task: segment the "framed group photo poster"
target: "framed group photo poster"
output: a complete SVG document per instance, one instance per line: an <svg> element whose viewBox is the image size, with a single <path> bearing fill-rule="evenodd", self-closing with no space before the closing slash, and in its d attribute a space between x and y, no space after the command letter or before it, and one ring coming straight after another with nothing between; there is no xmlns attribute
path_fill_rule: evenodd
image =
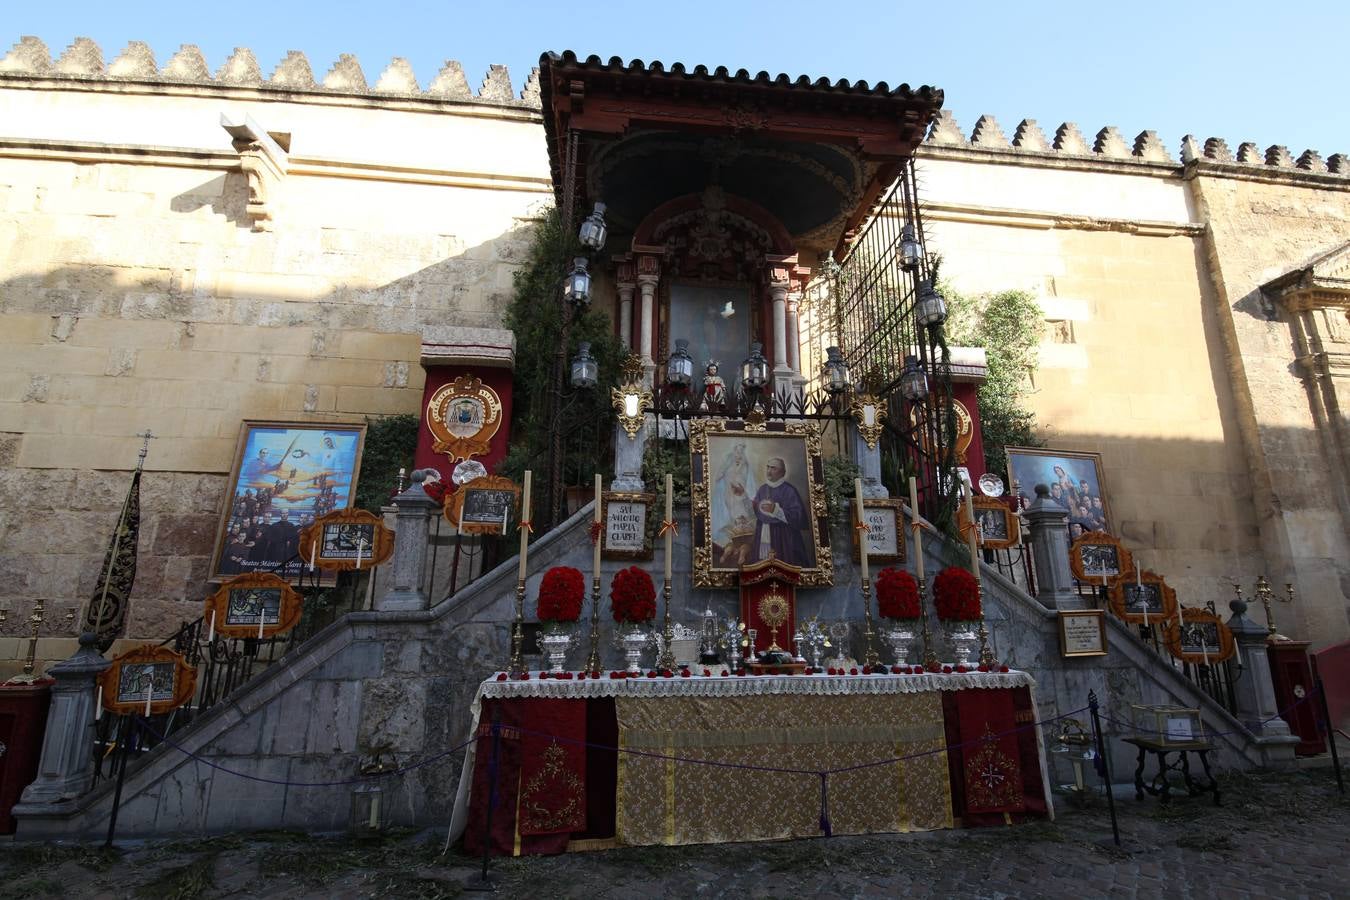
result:
<svg viewBox="0 0 1350 900"><path fill-rule="evenodd" d="M1097 453L1031 448L1006 447L1010 490L1015 488L1022 509L1035 499L1035 485L1048 484L1051 499L1069 511L1070 540L1089 532L1115 533L1103 482L1101 456Z"/></svg>
<svg viewBox="0 0 1350 900"><path fill-rule="evenodd" d="M272 572L287 580L298 580L307 564L300 553L300 531L322 515L352 506L366 429L365 424L347 424L247 421L243 422L212 562L211 581L219 582L238 574Z"/></svg>
<svg viewBox="0 0 1350 900"><path fill-rule="evenodd" d="M805 422L750 423L714 419L691 422L692 499L694 560L693 575L696 587L735 587L740 568L772 557L801 569L802 586L827 586L833 584L833 560L829 539L819 435Z"/></svg>

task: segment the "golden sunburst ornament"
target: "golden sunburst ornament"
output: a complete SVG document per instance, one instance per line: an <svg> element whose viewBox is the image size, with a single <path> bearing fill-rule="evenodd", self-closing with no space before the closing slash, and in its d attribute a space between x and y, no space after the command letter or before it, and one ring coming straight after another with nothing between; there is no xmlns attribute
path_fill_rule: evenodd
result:
<svg viewBox="0 0 1350 900"><path fill-rule="evenodd" d="M786 623L789 613L789 606L787 598L775 590L761 598L757 606L758 613L762 621L771 628L771 642L770 651L783 650L777 643L776 638L778 629Z"/></svg>

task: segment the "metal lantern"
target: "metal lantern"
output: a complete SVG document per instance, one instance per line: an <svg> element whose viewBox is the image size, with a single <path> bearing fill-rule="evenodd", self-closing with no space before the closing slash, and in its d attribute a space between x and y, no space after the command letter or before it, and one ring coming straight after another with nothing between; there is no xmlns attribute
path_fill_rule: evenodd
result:
<svg viewBox="0 0 1350 900"><path fill-rule="evenodd" d="M579 229L578 236L580 243L592 251L598 251L603 248L606 241L608 229L604 217L606 207L604 203L598 201L594 206L593 212L583 221Z"/></svg>
<svg viewBox="0 0 1350 900"><path fill-rule="evenodd" d="M762 353L762 344L758 342L752 342L750 356L743 361L740 368L740 379L743 390L759 391L767 385L769 378L769 365Z"/></svg>
<svg viewBox="0 0 1350 900"><path fill-rule="evenodd" d="M918 299L916 305L916 313L919 323L924 326L933 327L941 326L947 318L947 311L944 299L933 285L931 280L925 280L920 283Z"/></svg>
<svg viewBox="0 0 1350 900"><path fill-rule="evenodd" d="M851 375L838 347L832 346L826 348L827 356L823 372L825 380L825 388L828 393L834 395L846 393L852 388Z"/></svg>
<svg viewBox="0 0 1350 900"><path fill-rule="evenodd" d="M902 230L900 246L900 253L901 267L906 271L915 271L919 266L923 254L922 249L915 236L915 231L913 225L907 223Z"/></svg>
<svg viewBox="0 0 1350 900"><path fill-rule="evenodd" d="M926 375L920 365L917 357L913 355L906 356L905 364L900 379L900 389L903 397L912 403L921 403L928 397L928 385Z"/></svg>
<svg viewBox="0 0 1350 900"><path fill-rule="evenodd" d="M579 342L578 352L571 362L571 384L573 388L589 389L595 387L598 382L598 362L590 353L590 342Z"/></svg>
<svg viewBox="0 0 1350 900"><path fill-rule="evenodd" d="M567 274L563 287L564 297L568 300L579 305L585 305L590 302L591 278L587 270L587 258L577 256L574 260L574 268Z"/></svg>
<svg viewBox="0 0 1350 900"><path fill-rule="evenodd" d="M689 340L684 339L676 339L675 348L668 359L666 369L666 381L669 386L687 389L691 386L693 375L693 361L688 351Z"/></svg>

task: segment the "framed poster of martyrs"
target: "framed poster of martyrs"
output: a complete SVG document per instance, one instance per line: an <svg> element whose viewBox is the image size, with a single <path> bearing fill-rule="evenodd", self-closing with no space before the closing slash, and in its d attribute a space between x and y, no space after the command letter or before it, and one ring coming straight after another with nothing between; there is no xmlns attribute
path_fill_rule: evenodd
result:
<svg viewBox="0 0 1350 900"><path fill-rule="evenodd" d="M167 647L149 644L126 651L113 659L111 666L98 676L99 691L103 708L119 714L145 714L149 698L149 715L159 715L189 702L195 694L197 675L195 667L189 665L182 655Z"/></svg>
<svg viewBox="0 0 1350 900"><path fill-rule="evenodd" d="M653 556L651 531L648 527L648 521L656 499L656 494L627 492L602 492L602 557L610 559L650 560Z"/></svg>
<svg viewBox="0 0 1350 900"><path fill-rule="evenodd" d="M1102 532L1113 533L1114 529L1103 481L1101 456L1097 453L1031 448L1007 447L1005 451L1008 459L1009 489L1017 494L1022 509L1035 499L1035 485L1048 484L1051 500L1069 510L1070 540L1088 532Z"/></svg>
<svg viewBox="0 0 1350 900"><path fill-rule="evenodd" d="M1120 578L1109 586L1109 595L1112 612L1119 618L1127 622L1163 626L1167 620L1175 617L1177 602L1175 592L1165 581L1163 577L1149 570L1144 570L1134 579L1127 577Z"/></svg>
<svg viewBox="0 0 1350 900"><path fill-rule="evenodd" d="M1091 532L1083 535L1071 544L1069 556L1070 568L1075 578L1084 584L1106 585L1133 569L1132 556L1127 548L1115 536L1102 532Z"/></svg>
<svg viewBox="0 0 1350 900"><path fill-rule="evenodd" d="M863 522L866 527L868 559L881 564L902 563L906 561L906 548L901 501L897 499L863 499ZM855 526L852 530L853 535L852 548L854 561L860 561L860 549L858 541L859 530Z"/></svg>
<svg viewBox="0 0 1350 900"><path fill-rule="evenodd" d="M210 580L217 582L241 573L272 572L288 580L298 579L306 565L300 551L300 530L321 516L352 506L366 428L364 424L247 421L243 422L229 481L225 509L215 545Z"/></svg>
<svg viewBox="0 0 1350 900"><path fill-rule="evenodd" d="M833 583L833 563L823 482L820 437L807 422L748 422L707 419L690 423L693 562L693 578L696 587L735 587L742 566L774 558L801 569L801 586L826 586Z"/></svg>
<svg viewBox="0 0 1350 900"><path fill-rule="evenodd" d="M213 632L227 638L264 638L288 632L299 622L302 612L302 600L300 594L292 588L288 582L275 575L262 573L236 576L223 584L205 602L204 621L209 634Z"/></svg>
<svg viewBox="0 0 1350 900"><path fill-rule="evenodd" d="M382 564L393 554L394 534L383 522L381 518L366 510L350 509L332 512L320 517L301 531L300 550L306 566L333 571L359 570Z"/></svg>
<svg viewBox="0 0 1350 900"><path fill-rule="evenodd" d="M1211 665L1226 660L1235 654L1235 641L1231 631L1218 615L1207 609L1182 607L1180 618L1175 615L1167 623L1164 636L1164 641L1170 653L1175 657L1190 664Z"/></svg>
<svg viewBox="0 0 1350 900"><path fill-rule="evenodd" d="M497 476L483 476L468 481L447 497L444 506L444 517L464 534L507 534L516 515L521 488L509 479Z"/></svg>

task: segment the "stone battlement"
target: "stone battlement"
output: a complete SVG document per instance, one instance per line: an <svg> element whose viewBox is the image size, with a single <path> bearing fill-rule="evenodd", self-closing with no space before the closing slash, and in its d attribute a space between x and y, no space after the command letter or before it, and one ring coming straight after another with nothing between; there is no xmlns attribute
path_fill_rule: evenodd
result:
<svg viewBox="0 0 1350 900"><path fill-rule="evenodd" d="M491 65L477 93L472 92L460 62L449 60L424 90L407 60L395 57L371 85L354 55L342 54L323 78L317 79L306 54L292 49L266 79L252 50L238 47L213 76L199 47L185 43L161 68L148 44L133 40L111 63L105 64L101 47L89 38L79 37L55 61L45 43L35 36L24 36L0 61L0 79L12 76L70 80L231 87L283 92L475 102L537 109L540 105L539 70L533 68L521 92L516 95L506 66Z"/></svg>
<svg viewBox="0 0 1350 900"><path fill-rule="evenodd" d="M1113 126L1103 127L1090 143L1074 123L1062 123L1049 139L1034 119L1022 119L1010 140L994 117L989 115L980 116L967 139L950 110L943 110L931 126L925 142L928 146L1027 152L1099 160L1113 159L1176 164L1177 160L1172 156L1154 131L1143 131L1128 143ZM1350 176L1350 155L1338 153L1324 159L1318 151L1307 149L1295 159L1285 146L1273 145L1262 152L1255 143L1241 143L1235 155L1224 139L1211 137L1202 142L1187 134L1180 143L1181 164L1201 160L1238 167L1264 167L1316 174Z"/></svg>

